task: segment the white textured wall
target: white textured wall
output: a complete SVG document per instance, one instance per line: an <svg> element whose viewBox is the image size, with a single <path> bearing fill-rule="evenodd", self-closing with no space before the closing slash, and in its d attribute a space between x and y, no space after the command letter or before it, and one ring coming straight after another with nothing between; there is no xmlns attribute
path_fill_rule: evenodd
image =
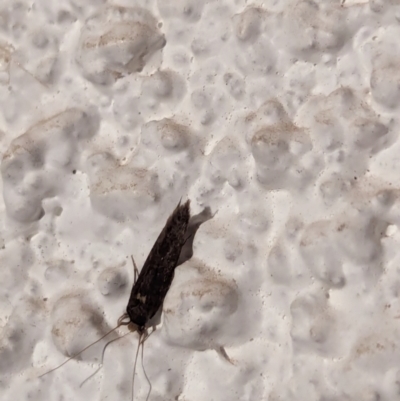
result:
<svg viewBox="0 0 400 401"><path fill-rule="evenodd" d="M0 206L0 400L130 400L133 363L137 338L133 333L108 347L102 371L80 389L79 384L97 368L105 340L41 380L37 376L54 367L114 326L125 309L133 279L130 253L141 267L163 224L181 197L191 199L193 214L209 205L216 216L202 225L195 238L193 259L179 267L164 306L160 327L146 342L144 363L153 387L149 400L210 401L400 401L400 234L398 229L400 222L400 0L325 1L160 0L121 1L118 7L101 0L28 1L2 0L0 6L0 138L2 199ZM135 400L145 400L149 388L139 363L135 385ZM215 351L223 346L234 364L230 364Z"/></svg>

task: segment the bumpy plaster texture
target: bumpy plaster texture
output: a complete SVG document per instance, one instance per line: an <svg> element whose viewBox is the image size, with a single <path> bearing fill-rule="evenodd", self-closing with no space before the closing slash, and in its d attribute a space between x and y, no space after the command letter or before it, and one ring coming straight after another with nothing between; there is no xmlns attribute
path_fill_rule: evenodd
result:
<svg viewBox="0 0 400 401"><path fill-rule="evenodd" d="M193 239L193 257L178 267L155 331L146 342L143 362L152 385L149 400L400 401L400 174L400 41L400 2L393 0L271 1L140 0L136 1L75 0L30 2L3 0L0 5L0 143L2 200L0 204L0 391L2 400L130 400L137 335L131 334L108 345L101 371L81 387L80 383L98 369L104 344L126 333L123 327L50 375L38 377L114 327L125 308L134 277L129 255L133 254L140 268L167 217L181 197L191 199L193 213L208 213ZM135 399L145 400L149 387L139 362L135 383Z"/></svg>

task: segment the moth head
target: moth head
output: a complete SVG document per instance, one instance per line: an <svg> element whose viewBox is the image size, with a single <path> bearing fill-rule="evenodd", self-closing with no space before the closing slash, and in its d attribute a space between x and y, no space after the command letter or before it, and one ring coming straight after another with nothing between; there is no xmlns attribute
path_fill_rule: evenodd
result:
<svg viewBox="0 0 400 401"><path fill-rule="evenodd" d="M132 322L130 322L128 326L128 329L132 332L138 332L139 335L145 334L146 330L145 326L143 326L136 324Z"/></svg>

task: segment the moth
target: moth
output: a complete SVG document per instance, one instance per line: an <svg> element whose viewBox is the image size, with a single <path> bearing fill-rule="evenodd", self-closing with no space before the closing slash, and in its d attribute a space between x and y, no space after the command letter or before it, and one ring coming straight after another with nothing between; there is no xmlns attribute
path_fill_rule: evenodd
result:
<svg viewBox="0 0 400 401"><path fill-rule="evenodd" d="M118 325L100 338L56 367L38 377L42 377L59 368L72 359L78 356L86 350L103 339L122 325L129 325L130 331L139 333L139 341L134 366L134 376L140 344L142 347L142 363L143 361L143 344L149 335L149 322L161 308L174 277L174 273L179 261L182 249L186 241L194 235L188 231L190 216L190 199L183 204L179 203L169 218L154 244L139 274L133 258L135 273L135 280L125 312L118 320ZM112 342L121 338L121 336L107 343L103 349L102 360L107 346ZM102 362L100 368L80 385L82 385L95 374L101 368ZM144 371L146 377L151 389L151 385ZM133 385L132 387L132 398L133 396Z"/></svg>
<svg viewBox="0 0 400 401"><path fill-rule="evenodd" d="M125 319L129 319L129 323L133 324L140 335L143 335L147 329L147 323L151 320L162 305L165 297L171 285L181 252L186 240L186 234L188 227L190 216L190 202L189 200L181 206L180 202L169 218L151 250L133 287L131 293L125 314L120 318L119 322L122 323Z"/></svg>

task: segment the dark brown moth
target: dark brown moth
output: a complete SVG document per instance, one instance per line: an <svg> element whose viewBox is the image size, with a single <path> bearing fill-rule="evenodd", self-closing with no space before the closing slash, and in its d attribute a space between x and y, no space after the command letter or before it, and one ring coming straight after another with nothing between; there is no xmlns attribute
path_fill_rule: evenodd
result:
<svg viewBox="0 0 400 401"><path fill-rule="evenodd" d="M139 274L136 265L133 260L135 271L135 279L138 274L138 276L134 283L126 309L126 313L121 316L118 321L118 325L96 341L86 347L78 353L69 358L57 367L50 370L38 377L41 377L59 368L69 361L82 353L90 347L103 339L122 325L129 325L130 329L139 333L139 343L135 360L134 375L139 349L149 335L148 333L149 323L162 306L166 295L171 285L174 275L174 273L179 261L182 249L188 239L192 238L193 234L188 232L188 228L190 217L190 199L183 204L179 203L167 221L152 248ZM103 349L102 359L103 359L106 346L122 337L120 337L107 343ZM143 346L142 348L142 360L143 358Z"/></svg>
<svg viewBox="0 0 400 401"><path fill-rule="evenodd" d="M171 285L181 252L186 240L186 234L188 227L190 216L190 202L189 200L181 206L180 202L169 218L150 252L132 289L131 293L125 314L120 318L119 323L128 318L130 323L136 326L136 330L142 335L147 329L147 324L155 315L162 305L165 297Z"/></svg>
<svg viewBox="0 0 400 401"><path fill-rule="evenodd" d="M118 320L118 325L127 324L131 326L131 330L139 332L139 340L134 365L132 388L132 401L133 399L133 388L138 354L140 346L142 345L142 365L144 371L143 360L144 341L148 338L148 324L162 306L166 295L171 285L174 275L181 253L183 247L188 238L187 234L190 217L190 200L187 200L183 205L179 204L168 219L164 227L153 246L132 289L125 314ZM146 400L149 398L151 390L151 384L144 370L145 375L150 387ZM137 273L137 268L132 257L135 268L135 276Z"/></svg>

